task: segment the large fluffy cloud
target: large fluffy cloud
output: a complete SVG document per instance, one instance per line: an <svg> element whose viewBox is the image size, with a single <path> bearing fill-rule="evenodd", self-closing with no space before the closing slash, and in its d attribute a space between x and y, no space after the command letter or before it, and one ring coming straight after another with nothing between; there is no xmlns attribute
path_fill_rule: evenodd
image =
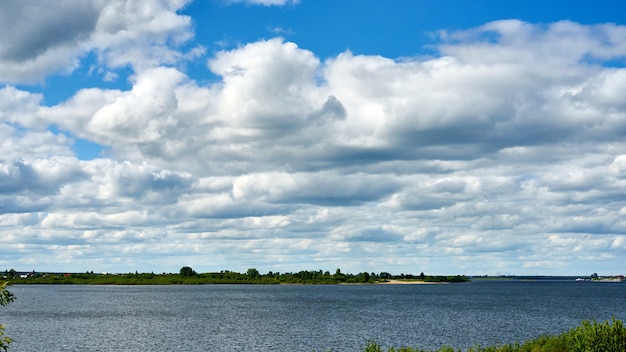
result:
<svg viewBox="0 0 626 352"><path fill-rule="evenodd" d="M441 34L440 56L399 60L345 52L322 62L313 52L278 37L215 53L206 65L220 82L202 85L171 63L182 59L168 43L187 40L190 20L175 14L184 3L152 3L125 12L141 12L145 17L110 16L122 4L105 2L78 6L92 16L38 46L8 42L0 49L0 60L21 66L14 72L36 65L32 79L66 66L86 50L96 50L108 66L134 64L130 90L89 88L54 106L42 106L41 96L10 87L0 89L0 144L6 152L0 158L0 230L10 251L31 255L50 253L40 264L73 262L107 270L105 262L117 268L158 266L157 270L174 270L181 265L173 252L205 269L255 267L283 270L341 267L350 270L469 272L574 273L578 262L611 270L626 253L626 200L623 195L626 184L626 106L620 94L626 87L626 69L603 64L626 56L626 27L609 24L590 26L565 21L542 26L512 20L495 22L470 30ZM109 155L84 162L73 158L69 134L111 147ZM133 49L142 37L153 50L152 56L135 55ZM28 263L15 253L0 260L1 264ZM7 71L0 74L8 82L14 77ZM52 65L59 49L64 58ZM49 125L66 132L49 132Z"/></svg>
<svg viewBox="0 0 626 352"><path fill-rule="evenodd" d="M182 54L172 48L191 37L191 19L175 13L185 5L186 0L166 1L90 1L63 0L50 3L43 3L28 1L3 4L0 13L0 31L4 33L0 43L0 83L17 83L41 81L46 75L57 72L70 72L79 66L81 57L95 50L102 62L111 67L118 67L130 64L138 67L151 66L167 63L172 64L177 62L182 58Z"/></svg>

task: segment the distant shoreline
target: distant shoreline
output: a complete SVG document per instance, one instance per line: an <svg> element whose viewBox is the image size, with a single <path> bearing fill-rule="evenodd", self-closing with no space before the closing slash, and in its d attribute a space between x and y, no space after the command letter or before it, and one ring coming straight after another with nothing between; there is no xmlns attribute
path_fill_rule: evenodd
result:
<svg viewBox="0 0 626 352"><path fill-rule="evenodd" d="M412 280L397 280L393 279L395 280L389 280L385 282L377 282L377 284L396 285L425 285L442 284L446 284L449 282L431 282Z"/></svg>
<svg viewBox="0 0 626 352"><path fill-rule="evenodd" d="M387 273L378 274L363 272L355 275L350 273L344 274L338 268L335 274L320 271L302 271L294 273L274 273L260 274L257 269L251 268L245 273L240 273L229 271L202 273L196 273L191 267L183 267L179 274L170 273L156 274L152 273L98 274L92 272L78 273L43 273L31 272L27 274L10 271L6 272L7 280L14 284L75 284L114 285L152 285L185 284L378 284L428 284L449 282L453 283L470 281L467 277L459 275L455 276L408 275L394 276Z"/></svg>

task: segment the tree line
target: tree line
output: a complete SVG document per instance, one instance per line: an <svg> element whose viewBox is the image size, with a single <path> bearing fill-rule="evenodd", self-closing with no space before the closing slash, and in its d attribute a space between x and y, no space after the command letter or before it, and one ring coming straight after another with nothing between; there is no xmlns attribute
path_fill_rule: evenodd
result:
<svg viewBox="0 0 626 352"><path fill-rule="evenodd" d="M26 274L19 274L13 270L5 272L6 279L12 279L12 283L29 284L120 284L124 285L159 284L336 284L351 283L358 284L387 282L391 280L421 281L428 282L461 282L470 281L463 275L452 276L416 275L408 274L392 275L386 272L375 273L361 272L356 274L344 273L339 269L332 273L320 270L304 270L297 272L269 272L262 274L255 268L250 268L244 273L225 270L217 272L198 273L189 266L183 266L178 273L125 273L115 274L87 272L83 273L43 273L34 271Z"/></svg>

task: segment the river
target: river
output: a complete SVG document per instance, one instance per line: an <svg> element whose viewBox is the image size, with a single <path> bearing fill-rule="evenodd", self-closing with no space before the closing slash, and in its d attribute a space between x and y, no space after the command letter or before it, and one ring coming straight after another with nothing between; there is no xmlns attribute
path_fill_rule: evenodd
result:
<svg viewBox="0 0 626 352"><path fill-rule="evenodd" d="M5 325L5 333L14 340L8 351L319 351L362 351L368 340L376 341L384 347L410 346L433 349L446 345L465 350L470 346L522 341L546 334L557 334L580 324L582 319L603 321L615 317L626 322L626 283L599 283L564 281L544 282L502 281L494 282L485 281L457 284L431 285L210 285L188 286L93 286L71 285L15 285L8 287L17 297L16 301L0 309L0 322Z"/></svg>

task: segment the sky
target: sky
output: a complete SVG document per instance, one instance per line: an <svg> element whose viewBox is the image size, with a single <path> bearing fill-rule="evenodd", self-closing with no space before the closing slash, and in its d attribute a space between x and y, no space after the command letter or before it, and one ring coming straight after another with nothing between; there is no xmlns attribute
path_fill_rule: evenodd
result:
<svg viewBox="0 0 626 352"><path fill-rule="evenodd" d="M257 268L260 272L314 270L330 271L486 275L626 275L626 20L623 1L474 1L198 0L0 1L0 184L0 268L22 271L177 272L184 265L200 272Z"/></svg>

